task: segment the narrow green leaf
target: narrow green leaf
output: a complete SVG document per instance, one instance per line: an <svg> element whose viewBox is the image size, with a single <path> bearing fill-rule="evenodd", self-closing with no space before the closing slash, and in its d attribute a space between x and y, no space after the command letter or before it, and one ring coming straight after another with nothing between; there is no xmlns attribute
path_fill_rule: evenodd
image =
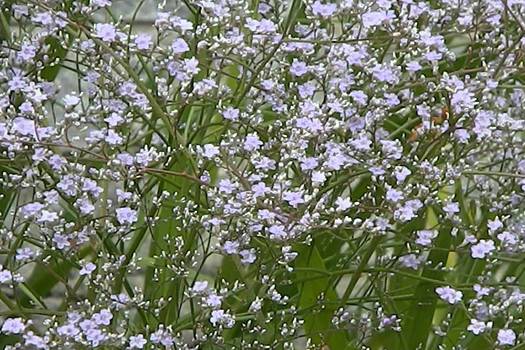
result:
<svg viewBox="0 0 525 350"><path fill-rule="evenodd" d="M413 301L403 323L402 331L404 338L408 340L410 349L425 348L429 336L432 332L432 323L438 297L435 292L436 284L426 281L420 281L415 289ZM435 242L435 248L430 253L428 260L433 263L423 269L422 276L436 280L443 280L444 276L444 272L434 269L435 266L440 265L445 266L447 261L450 242L451 238L450 231L451 227L449 223L442 223L440 227L438 235ZM427 208L427 227L432 227L437 223L437 219L434 208Z"/></svg>
<svg viewBox="0 0 525 350"><path fill-rule="evenodd" d="M316 344L323 345L328 345L330 349L345 349L348 343L344 331L335 329L331 322L333 315L337 308L335 304L320 306L323 305L323 301L336 301L338 300L335 290L328 285L331 278L327 277L304 282L300 290L299 308L306 310L303 318L305 322L304 327L306 335ZM328 272L316 246L313 242L311 247L305 247L301 249L295 263L295 267L309 267ZM310 273L298 271L297 276L298 281L307 277Z"/></svg>

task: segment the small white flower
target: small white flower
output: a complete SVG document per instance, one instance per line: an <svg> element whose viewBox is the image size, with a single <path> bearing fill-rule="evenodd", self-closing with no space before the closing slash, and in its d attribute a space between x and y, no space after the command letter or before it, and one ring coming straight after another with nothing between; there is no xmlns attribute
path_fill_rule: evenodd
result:
<svg viewBox="0 0 525 350"><path fill-rule="evenodd" d="M335 203L337 206L336 211L341 212L345 211L352 207L352 203L350 198L348 197L338 197Z"/></svg>
<svg viewBox="0 0 525 350"><path fill-rule="evenodd" d="M208 287L208 282L206 281L197 281L193 284L195 285L190 289L190 293L193 295L196 295L203 294L207 291Z"/></svg>
<svg viewBox="0 0 525 350"><path fill-rule="evenodd" d="M222 325L227 328L231 328L234 326L235 322L234 318L228 313L223 310L215 310L211 312L210 322L215 326L218 324Z"/></svg>

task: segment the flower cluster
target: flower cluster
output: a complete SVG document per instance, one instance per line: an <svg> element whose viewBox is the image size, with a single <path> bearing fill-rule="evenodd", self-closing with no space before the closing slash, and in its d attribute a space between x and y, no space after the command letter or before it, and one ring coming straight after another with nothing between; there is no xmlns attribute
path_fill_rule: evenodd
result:
<svg viewBox="0 0 525 350"><path fill-rule="evenodd" d="M16 0L0 2L0 290L1 340L6 349L195 349L222 348L253 349L443 349L511 349L525 343L523 250L525 246L525 120L524 116L525 2L516 0L294 0L132 1L133 11L119 15L119 0ZM149 5L156 16L149 24L137 20Z"/></svg>

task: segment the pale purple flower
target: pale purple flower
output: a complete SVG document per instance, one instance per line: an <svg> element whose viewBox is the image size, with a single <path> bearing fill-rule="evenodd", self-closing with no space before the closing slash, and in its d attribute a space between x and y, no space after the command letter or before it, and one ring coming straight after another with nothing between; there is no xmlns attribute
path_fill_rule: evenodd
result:
<svg viewBox="0 0 525 350"><path fill-rule="evenodd" d="M219 181L219 191L223 193L230 194L234 192L237 188L236 184L231 181L228 179L224 179Z"/></svg>
<svg viewBox="0 0 525 350"><path fill-rule="evenodd" d="M135 46L136 44L137 49L142 50L148 50L151 48L152 44L152 40L150 35L146 33L139 33L134 40Z"/></svg>
<svg viewBox="0 0 525 350"><path fill-rule="evenodd" d="M495 246L493 241L491 240L481 240L476 244L471 247L471 255L473 258L482 259L486 257L488 255L493 251L495 250Z"/></svg>
<svg viewBox="0 0 525 350"><path fill-rule="evenodd" d="M189 51L189 47L185 40L181 38L178 38L174 40L171 46L172 50L173 53L177 54L181 54Z"/></svg>
<svg viewBox="0 0 525 350"><path fill-rule="evenodd" d="M108 310L104 309L93 315L92 320L98 325L109 325L112 319L113 319L113 314Z"/></svg>
<svg viewBox="0 0 525 350"><path fill-rule="evenodd" d="M136 336L130 336L129 341L129 348L132 349L143 349L147 341L142 334L140 334Z"/></svg>
<svg viewBox="0 0 525 350"><path fill-rule="evenodd" d="M420 245L428 247L431 246L433 240L437 237L438 233L437 231L433 230L421 230L417 232L417 236L416 243Z"/></svg>
<svg viewBox="0 0 525 350"><path fill-rule="evenodd" d="M443 211L449 216L452 216L460 211L459 206L460 205L456 202L450 202L443 207Z"/></svg>
<svg viewBox="0 0 525 350"><path fill-rule="evenodd" d="M300 204L304 203L304 199L303 194L301 191L285 191L283 194L283 199L288 202L291 206L295 208Z"/></svg>
<svg viewBox="0 0 525 350"><path fill-rule="evenodd" d="M23 333L26 327L25 323L24 323L22 318L9 318L4 321L4 322L1 329L1 332L5 334L19 334Z"/></svg>
<svg viewBox="0 0 525 350"><path fill-rule="evenodd" d="M86 338L91 344L93 347L97 347L107 339L107 335L103 333L100 329L98 329L92 328L94 329L90 329L85 332Z"/></svg>
<svg viewBox="0 0 525 350"><path fill-rule="evenodd" d="M411 172L408 168L404 167L398 166L395 168L394 175L398 184L403 183L410 174L411 176Z"/></svg>
<svg viewBox="0 0 525 350"><path fill-rule="evenodd" d="M270 234L270 239L280 241L286 239L288 235L287 234L283 225L272 225L268 230Z"/></svg>
<svg viewBox="0 0 525 350"><path fill-rule="evenodd" d="M24 61L27 61L33 59L36 55L37 48L33 45L28 43L24 43L17 54L18 58Z"/></svg>
<svg viewBox="0 0 525 350"><path fill-rule="evenodd" d="M95 25L95 35L99 38L106 42L110 43L116 40L117 38L117 31L114 25L109 23L98 23L96 24Z"/></svg>
<svg viewBox="0 0 525 350"><path fill-rule="evenodd" d="M62 336L69 337L74 337L80 333L80 329L77 327L72 323L68 323L66 324L61 326L57 328L57 333Z"/></svg>
<svg viewBox="0 0 525 350"><path fill-rule="evenodd" d="M295 76L299 77L305 75L309 70L308 66L304 62L294 59L290 68L290 73Z"/></svg>
<svg viewBox="0 0 525 350"><path fill-rule="evenodd" d="M481 297L489 295L492 289L488 287L484 287L478 284L473 285L473 289L476 293L476 298L481 298Z"/></svg>
<svg viewBox="0 0 525 350"><path fill-rule="evenodd" d="M31 136L36 135L36 129L34 121L31 120L26 118L20 117L16 117L13 121L12 127L13 131L18 133L24 136Z"/></svg>
<svg viewBox="0 0 525 350"><path fill-rule="evenodd" d="M203 147L203 153L202 153L204 157L209 159L213 158L218 155L219 155L219 149L217 146L210 144L205 144Z"/></svg>
<svg viewBox="0 0 525 350"><path fill-rule="evenodd" d="M43 204L36 202L32 203L29 203L21 207L20 211L24 217L31 217L36 215L40 213L43 208L45 207Z"/></svg>
<svg viewBox="0 0 525 350"><path fill-rule="evenodd" d="M245 249L240 251L239 254L241 257L241 263L246 265L254 263L256 259L256 256L255 249L251 248L253 249Z"/></svg>
<svg viewBox="0 0 525 350"><path fill-rule="evenodd" d="M332 3L324 4L323 4L319 1L317 1L312 4L312 13L317 16L325 17L329 17L333 15L335 13L337 9L337 5Z"/></svg>
<svg viewBox="0 0 525 350"><path fill-rule="evenodd" d="M238 109L230 107L229 107L223 111L222 114L224 118L228 120L235 121L239 119L239 117L240 113Z"/></svg>
<svg viewBox="0 0 525 350"><path fill-rule="evenodd" d="M460 303L463 297L463 293L452 288L448 286L444 286L446 287L440 287L436 288L436 292L442 300L443 300L450 304L455 304Z"/></svg>
<svg viewBox="0 0 525 350"><path fill-rule="evenodd" d="M28 333L23 336L25 343L26 346L33 347L37 349L40 349L45 350L49 349L48 343L49 337L44 337L38 336L33 333L33 331L29 331Z"/></svg>
<svg viewBox="0 0 525 350"><path fill-rule="evenodd" d="M478 335L485 332L486 330L490 330L492 326L492 322L485 322L474 319L471 319L470 322L469 327L468 325L467 330L471 332L475 335Z"/></svg>
<svg viewBox="0 0 525 350"><path fill-rule="evenodd" d="M454 93L451 100L451 104L453 105L456 112L460 112L473 108L477 103L474 97L473 93L466 90L458 90L458 91Z"/></svg>
<svg viewBox="0 0 525 350"><path fill-rule="evenodd" d="M362 15L362 19L364 27L369 28L371 27L380 25L393 17L392 14L384 11L369 11L371 12L367 12Z"/></svg>
<svg viewBox="0 0 525 350"><path fill-rule="evenodd" d="M80 98L78 96L74 95L66 95L63 99L65 107L68 108L74 107L75 106L80 102Z"/></svg>
<svg viewBox="0 0 525 350"><path fill-rule="evenodd" d="M313 171L312 174L311 179L314 184L321 184L325 182L326 180L326 175L321 171Z"/></svg>
<svg viewBox="0 0 525 350"><path fill-rule="evenodd" d="M338 197L335 203L337 206L336 210L339 212L343 212L347 210L353 206L351 199L348 197Z"/></svg>
<svg viewBox="0 0 525 350"><path fill-rule="evenodd" d="M418 269L422 262L420 258L417 255L413 254L409 254L403 256L399 258L399 262L403 267L410 268L416 270Z"/></svg>
<svg viewBox="0 0 525 350"><path fill-rule="evenodd" d="M404 195L402 191L394 189L395 188L388 188L386 192L385 200L395 203L400 202L404 197Z"/></svg>
<svg viewBox="0 0 525 350"><path fill-rule="evenodd" d="M222 249L223 249L225 253L229 255L236 254L238 251L240 244L239 246L239 242L235 241L226 241L223 245Z"/></svg>
<svg viewBox="0 0 525 350"><path fill-rule="evenodd" d="M210 293L210 294L203 298L203 306L214 309L216 309L220 307L222 302L223 297L213 293Z"/></svg>
<svg viewBox="0 0 525 350"><path fill-rule="evenodd" d="M515 344L516 340L516 333L511 329L500 329L498 332L497 336L497 340L499 345L507 345L512 346Z"/></svg>
<svg viewBox="0 0 525 350"><path fill-rule="evenodd" d="M91 0L91 5L98 7L104 7L111 6L111 0Z"/></svg>
<svg viewBox="0 0 525 350"><path fill-rule="evenodd" d="M208 287L208 282L206 281L196 281L193 286L190 290L191 294L196 295L203 294L207 291Z"/></svg>
<svg viewBox="0 0 525 350"><path fill-rule="evenodd" d="M51 223L56 222L59 218L58 214L56 212L47 210L42 210L37 220L40 223Z"/></svg>
<svg viewBox="0 0 525 350"><path fill-rule="evenodd" d="M138 220L137 211L132 209L128 207L124 207L122 208L118 208L116 211L117 219L120 224L125 224L130 225L134 223Z"/></svg>
<svg viewBox="0 0 525 350"><path fill-rule="evenodd" d="M228 313L223 310L215 310L211 312L210 322L215 326L219 324L225 327L226 328L231 328L234 326L235 322L234 318Z"/></svg>
<svg viewBox="0 0 525 350"><path fill-rule="evenodd" d="M79 275L89 275L94 271L95 271L97 267L94 263L90 262L88 262L83 264L81 269L79 271Z"/></svg>
<svg viewBox="0 0 525 350"><path fill-rule="evenodd" d="M416 72L422 69L422 66L418 63L420 62L414 61L410 61L412 62L408 62L406 66L407 71L412 72Z"/></svg>
<svg viewBox="0 0 525 350"><path fill-rule="evenodd" d="M518 237L514 234L507 231L505 231L497 235L498 240L500 240L503 244L505 246L512 246L518 243Z"/></svg>
<svg viewBox="0 0 525 350"><path fill-rule="evenodd" d="M245 150L251 152L259 149L262 144L263 144L261 140L259 138L257 134L253 133L247 135L245 140L243 146Z"/></svg>
<svg viewBox="0 0 525 350"><path fill-rule="evenodd" d="M264 195L270 191L270 188L266 186L266 184L262 182L259 182L251 187L251 189L253 192L253 196L256 198L266 196Z"/></svg>
<svg viewBox="0 0 525 350"><path fill-rule="evenodd" d="M37 255L37 254L35 251L28 247L23 247L25 248L18 248L16 252L17 252L15 257L17 261L25 261L31 259Z"/></svg>

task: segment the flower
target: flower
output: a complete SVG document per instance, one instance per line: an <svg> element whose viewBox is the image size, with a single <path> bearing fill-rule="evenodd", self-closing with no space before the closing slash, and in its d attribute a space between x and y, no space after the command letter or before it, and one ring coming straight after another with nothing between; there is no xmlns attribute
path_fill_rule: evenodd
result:
<svg viewBox="0 0 525 350"><path fill-rule="evenodd" d="M223 310L218 309L220 310L215 310L211 312L210 322L215 326L219 324L227 328L233 328L235 321L231 315Z"/></svg>
<svg viewBox="0 0 525 350"><path fill-rule="evenodd" d="M129 341L129 348L132 349L143 349L147 341L142 334L141 334L134 336L130 336Z"/></svg>
<svg viewBox="0 0 525 350"><path fill-rule="evenodd" d="M478 259L482 259L484 258L493 251L495 250L495 246L493 241L491 240L481 240L480 242L476 244L471 247L471 256L474 258Z"/></svg>
<svg viewBox="0 0 525 350"><path fill-rule="evenodd" d="M219 154L219 148L216 146L211 144L207 144L203 146L203 155L204 157L209 159L213 158Z"/></svg>
<svg viewBox="0 0 525 350"><path fill-rule="evenodd" d="M23 333L26 327L25 323L23 322L22 318L9 318L4 321L4 322L1 329L1 332L5 334L19 334Z"/></svg>
<svg viewBox="0 0 525 350"><path fill-rule="evenodd" d="M342 198L344 197L338 197L335 203L337 206L336 210L339 212L342 212L347 210L352 207L352 203L350 198L348 197Z"/></svg>
<svg viewBox="0 0 525 350"><path fill-rule="evenodd" d="M223 117L228 120L235 121L239 119L239 115L240 115L239 109L238 109L231 107L227 107L222 113Z"/></svg>
<svg viewBox="0 0 525 350"><path fill-rule="evenodd" d="M499 345L507 345L511 346L515 344L516 340L516 335L514 331L510 329L500 329L497 334L497 340Z"/></svg>
<svg viewBox="0 0 525 350"><path fill-rule="evenodd" d="M130 225L136 222L138 219L137 211L132 209L128 207L122 207L124 208L119 208L116 210L117 220L120 224L126 224Z"/></svg>
<svg viewBox="0 0 525 350"><path fill-rule="evenodd" d="M382 11L371 11L363 14L362 17L363 24L365 28L368 28L381 25L384 22L392 18L392 14Z"/></svg>
<svg viewBox="0 0 525 350"><path fill-rule="evenodd" d="M471 319L469 325L466 329L476 335L483 333L487 330L489 330L492 326L492 322L488 322L486 323L482 321L479 321L475 319Z"/></svg>
<svg viewBox="0 0 525 350"><path fill-rule="evenodd" d="M151 36L145 33L141 33L137 35L137 36L134 40L135 46L136 44L137 49L142 50L148 50L151 48L152 44Z"/></svg>
<svg viewBox="0 0 525 350"><path fill-rule="evenodd" d="M80 102L80 98L78 96L72 95L66 95L63 100L64 102L65 107L68 108L74 107L76 105Z"/></svg>
<svg viewBox="0 0 525 350"><path fill-rule="evenodd" d="M79 272L79 275L83 276L84 275L89 275L94 271L96 270L97 266L91 262L88 262L84 264L83 265Z"/></svg>
<svg viewBox="0 0 525 350"><path fill-rule="evenodd" d="M438 232L434 230L421 230L417 232L418 239L417 237L416 242L416 243L423 246L431 246L433 239L437 238Z"/></svg>
<svg viewBox="0 0 525 350"><path fill-rule="evenodd" d="M246 151L251 152L259 149L262 144L264 144L260 140L257 134L253 133L247 135L245 140L243 146Z"/></svg>
<svg viewBox="0 0 525 350"><path fill-rule="evenodd" d="M290 68L290 73L295 76L299 77L305 75L308 71L308 66L304 62L294 59Z"/></svg>
<svg viewBox="0 0 525 350"><path fill-rule="evenodd" d="M442 300L443 300L452 305L461 302L462 298L463 298L463 294L461 291L457 291L449 286L444 286L446 287L440 287L436 288L436 292Z"/></svg>
<svg viewBox="0 0 525 350"><path fill-rule="evenodd" d="M117 38L117 33L116 29L114 25L109 23L99 23L95 24L95 36L96 36L104 41L109 43L114 42Z"/></svg>
<svg viewBox="0 0 525 350"><path fill-rule="evenodd" d="M326 4L323 4L319 1L315 1L312 5L312 13L317 16L325 17L329 17L333 15L336 11L337 9L337 5L335 4L330 3Z"/></svg>
<svg viewBox="0 0 525 350"><path fill-rule="evenodd" d="M171 46L173 53L177 54L181 54L186 52L189 51L189 47L185 40L181 38L178 38L174 40Z"/></svg>

